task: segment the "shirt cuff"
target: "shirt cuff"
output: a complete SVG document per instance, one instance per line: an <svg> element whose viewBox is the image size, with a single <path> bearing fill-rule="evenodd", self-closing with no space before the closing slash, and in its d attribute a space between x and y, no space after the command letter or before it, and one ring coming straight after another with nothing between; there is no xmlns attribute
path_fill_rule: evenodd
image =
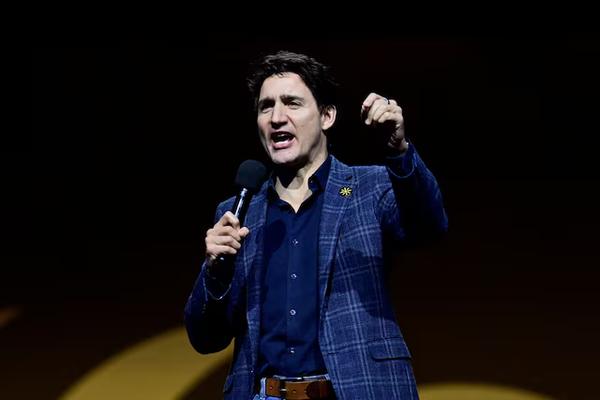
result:
<svg viewBox="0 0 600 400"><path fill-rule="evenodd" d="M205 263L202 273L203 275L202 280L204 285L205 291L211 299L219 301L226 297L230 290L232 285L232 279L227 280L220 277L211 276L208 271L209 271L208 267Z"/></svg>
<svg viewBox="0 0 600 400"><path fill-rule="evenodd" d="M410 142L408 148L404 153L400 154L391 154L386 157L386 164L387 166L393 174L400 178L407 177L413 174L415 167L415 150L413 145Z"/></svg>

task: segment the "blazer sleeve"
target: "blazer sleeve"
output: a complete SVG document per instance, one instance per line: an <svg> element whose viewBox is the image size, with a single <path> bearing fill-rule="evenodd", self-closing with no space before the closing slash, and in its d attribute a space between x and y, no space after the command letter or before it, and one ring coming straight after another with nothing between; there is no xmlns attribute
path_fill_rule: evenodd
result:
<svg viewBox="0 0 600 400"><path fill-rule="evenodd" d="M220 351L228 346L234 335L234 326L231 313L231 293L229 289L221 293L215 293L211 289L206 267L206 262L204 262L184 309L184 321L190 342L197 351L204 354ZM220 206L217 210L215 221L219 220L224 213L224 209Z"/></svg>
<svg viewBox="0 0 600 400"><path fill-rule="evenodd" d="M420 157L413 145L411 144L405 154L393 157L388 157L386 161L386 173L378 174L375 210L383 229L397 240L414 243L433 238L447 231L448 227L448 222L440 189L436 179Z"/></svg>

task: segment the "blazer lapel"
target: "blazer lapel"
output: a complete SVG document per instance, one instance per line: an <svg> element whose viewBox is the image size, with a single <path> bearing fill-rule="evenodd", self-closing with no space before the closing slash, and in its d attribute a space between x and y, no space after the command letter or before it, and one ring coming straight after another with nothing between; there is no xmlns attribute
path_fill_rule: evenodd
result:
<svg viewBox="0 0 600 400"><path fill-rule="evenodd" d="M329 177L327 182L321 217L319 232L319 273L318 277L319 283L320 316L323 317L323 312L324 302L336 246L339 236L339 232L344 216L346 209L353 198L352 191L356 185L351 168L340 162L332 156L332 163Z"/></svg>
<svg viewBox="0 0 600 400"><path fill-rule="evenodd" d="M264 226L266 222L267 203L266 198L266 192L267 184L265 183L250 204L244 225L249 228L250 234L244 242L244 249L242 259L242 264L244 269L247 286L247 305L246 314L248 326L248 333L252 349L252 361L255 366L258 352L258 347L260 331L261 282L263 265L264 233Z"/></svg>

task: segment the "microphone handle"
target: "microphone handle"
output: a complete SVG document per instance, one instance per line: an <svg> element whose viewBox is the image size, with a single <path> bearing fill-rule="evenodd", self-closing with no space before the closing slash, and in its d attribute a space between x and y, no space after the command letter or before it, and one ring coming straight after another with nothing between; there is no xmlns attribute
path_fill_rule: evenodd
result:
<svg viewBox="0 0 600 400"><path fill-rule="evenodd" d="M240 227L243 226L243 222L248 206L250 202L251 192L246 188L242 188L242 189L236 198L232 211L233 214L239 219Z"/></svg>
<svg viewBox="0 0 600 400"><path fill-rule="evenodd" d="M247 188L243 188L237 196L235 202L231 211L239 221L240 227L244 225L243 224L248 207L251 199L252 193ZM234 265L233 263L235 256L227 254L228 255L222 255L218 257L216 263L223 265L228 264Z"/></svg>

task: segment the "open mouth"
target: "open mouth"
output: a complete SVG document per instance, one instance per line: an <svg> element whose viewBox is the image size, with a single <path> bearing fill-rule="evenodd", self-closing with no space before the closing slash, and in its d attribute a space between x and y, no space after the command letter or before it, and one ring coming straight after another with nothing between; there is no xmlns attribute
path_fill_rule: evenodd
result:
<svg viewBox="0 0 600 400"><path fill-rule="evenodd" d="M286 147L293 141L294 137L291 133L283 131L279 132L275 132L271 134L271 139L276 149L284 148Z"/></svg>

